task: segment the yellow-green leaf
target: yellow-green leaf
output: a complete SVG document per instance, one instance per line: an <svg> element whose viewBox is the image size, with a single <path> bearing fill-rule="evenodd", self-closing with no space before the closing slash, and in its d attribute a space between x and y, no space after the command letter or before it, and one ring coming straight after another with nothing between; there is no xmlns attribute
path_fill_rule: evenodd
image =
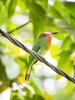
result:
<svg viewBox="0 0 75 100"><path fill-rule="evenodd" d="M54 59L58 60L59 57L57 57L57 54L60 49L61 48L57 45L53 44L51 44L50 51L51 55Z"/></svg>

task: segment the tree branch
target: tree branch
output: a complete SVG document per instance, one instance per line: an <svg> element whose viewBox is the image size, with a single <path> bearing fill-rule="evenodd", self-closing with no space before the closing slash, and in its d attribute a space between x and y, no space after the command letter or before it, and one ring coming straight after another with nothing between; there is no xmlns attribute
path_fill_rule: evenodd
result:
<svg viewBox="0 0 75 100"><path fill-rule="evenodd" d="M0 29L0 33L10 41L15 45L21 48L25 51L27 52L36 58L36 59L45 64L57 73L63 76L70 81L74 83L75 83L75 78L72 77L66 74L65 72L58 68L54 66L50 63L46 61L46 59L41 56L37 53L31 50L30 50L26 47L20 42L16 39L12 37L7 33L3 31Z"/></svg>
<svg viewBox="0 0 75 100"><path fill-rule="evenodd" d="M9 34L23 27L29 23L30 22L32 21L30 19L29 21L22 25L8 32Z"/></svg>

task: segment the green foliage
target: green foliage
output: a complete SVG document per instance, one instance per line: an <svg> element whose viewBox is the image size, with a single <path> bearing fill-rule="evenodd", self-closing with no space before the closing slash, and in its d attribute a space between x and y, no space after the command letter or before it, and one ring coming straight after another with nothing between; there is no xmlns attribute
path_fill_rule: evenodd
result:
<svg viewBox="0 0 75 100"><path fill-rule="evenodd" d="M52 58L54 58L57 62L57 66L63 70L68 74L74 76L75 76L75 69L74 71L75 64L74 66L75 59L75 55L72 53L75 53L75 7L75 3L73 2L62 2L58 0L55 0L52 6L49 2L51 0L0 0L0 24L1 28L8 32L16 28L20 25L25 23L26 21L30 20L32 21L25 26L12 33L10 33L12 36L16 38L27 46L31 47L40 34L46 31L52 32L56 31L60 32L58 33L60 34L53 36L60 41L56 44L52 44L50 50L49 49ZM63 78L58 75L55 76L55 80L53 77L49 76L45 76L45 74L42 74L42 70L40 71L42 75L40 77L40 73L37 74L34 68L33 68L30 80L29 82L25 82L24 78L28 63L28 60L29 54L28 54L15 46L12 45L12 43L8 42L8 40L4 38L4 37L0 35L0 93L1 93L7 89L8 87L12 89L10 97L10 100L59 100L57 99L64 100L75 100L75 95L74 97L75 91L73 84L74 83L72 83L68 81L63 83L66 85L59 87L57 83ZM53 79L56 85L54 88L57 90L52 94L47 92L49 91L43 87L43 84L46 79ZM20 84L23 87L18 87L18 89L14 90L13 89L14 88L13 84L14 83L19 86ZM37 64L38 66L40 65L41 67L41 64ZM31 87L30 89L28 86L28 85ZM34 92L34 93L32 92L33 90ZM47 83L50 84L52 83Z"/></svg>
<svg viewBox="0 0 75 100"><path fill-rule="evenodd" d="M14 0L10 0L9 6L8 9L8 17L12 16L15 11L15 8L17 4L17 0L16 1Z"/></svg>
<svg viewBox="0 0 75 100"><path fill-rule="evenodd" d="M1 73L0 78L4 83L4 84L8 85L9 82L6 74L5 70L4 66L5 67L1 61L0 59L0 75Z"/></svg>
<svg viewBox="0 0 75 100"><path fill-rule="evenodd" d="M8 0L2 0L2 1L4 4L5 5L7 1Z"/></svg>

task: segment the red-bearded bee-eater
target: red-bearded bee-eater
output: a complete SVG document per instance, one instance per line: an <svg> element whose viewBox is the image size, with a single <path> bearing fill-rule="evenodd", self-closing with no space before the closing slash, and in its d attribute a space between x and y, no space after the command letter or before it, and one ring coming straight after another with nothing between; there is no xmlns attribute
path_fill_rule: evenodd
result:
<svg viewBox="0 0 75 100"><path fill-rule="evenodd" d="M54 33L47 32L43 32L45 33L41 34L34 44L32 50L36 52L42 56L49 50L51 44L52 36L53 34L57 34L59 32L52 32ZM25 80L27 80L28 82L29 79L32 67L37 61L36 57L35 59L31 54L29 57L29 59L28 68L26 73Z"/></svg>

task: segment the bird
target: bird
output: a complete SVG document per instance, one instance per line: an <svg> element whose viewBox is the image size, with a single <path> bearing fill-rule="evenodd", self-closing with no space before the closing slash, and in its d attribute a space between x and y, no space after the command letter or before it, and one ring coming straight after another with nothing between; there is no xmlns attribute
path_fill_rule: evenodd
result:
<svg viewBox="0 0 75 100"><path fill-rule="evenodd" d="M36 52L42 56L46 54L46 52L50 49L52 38L54 34L58 34L58 32L51 32L53 33L49 32L45 32L41 34L38 38L34 44L32 48L32 50ZM26 73L25 80L28 81L29 81L31 71L32 67L37 61L37 59L30 54L29 57L28 67Z"/></svg>

